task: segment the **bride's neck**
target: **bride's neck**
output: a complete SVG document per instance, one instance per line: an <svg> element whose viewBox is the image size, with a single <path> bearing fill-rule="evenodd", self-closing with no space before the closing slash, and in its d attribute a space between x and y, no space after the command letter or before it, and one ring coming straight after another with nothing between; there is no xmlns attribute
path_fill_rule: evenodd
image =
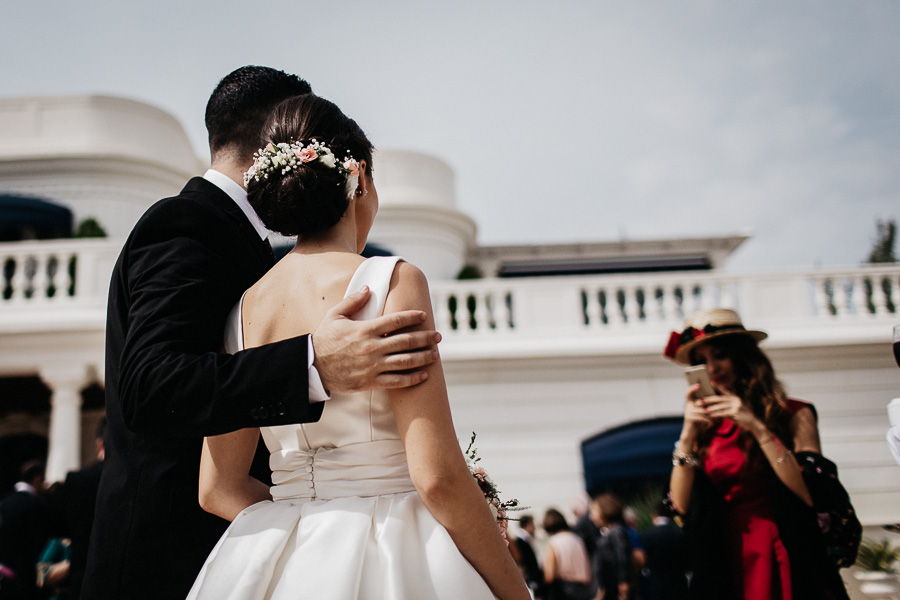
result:
<svg viewBox="0 0 900 600"><path fill-rule="evenodd" d="M359 254L358 235L355 220L351 214L345 214L343 218L332 228L314 235L299 235L293 251L300 254L315 254L337 252Z"/></svg>

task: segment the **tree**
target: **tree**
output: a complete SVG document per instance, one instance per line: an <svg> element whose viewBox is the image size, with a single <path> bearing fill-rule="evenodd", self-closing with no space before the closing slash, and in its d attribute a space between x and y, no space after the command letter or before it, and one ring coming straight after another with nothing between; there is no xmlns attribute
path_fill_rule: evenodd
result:
<svg viewBox="0 0 900 600"><path fill-rule="evenodd" d="M876 238L867 261L870 264L898 262L894 248L896 237L896 222L892 219L885 220L877 219L876 224ZM874 280L869 278L864 279L866 302L866 307L869 313L873 314L877 311L873 296L879 288L884 300L884 305L890 313L894 313L899 300L893 296L891 280L887 277L875 277Z"/></svg>
<svg viewBox="0 0 900 600"><path fill-rule="evenodd" d="M876 222L876 238L867 261L869 263L886 263L897 262L897 259L894 248L896 237L896 223L893 219L885 220L878 219Z"/></svg>

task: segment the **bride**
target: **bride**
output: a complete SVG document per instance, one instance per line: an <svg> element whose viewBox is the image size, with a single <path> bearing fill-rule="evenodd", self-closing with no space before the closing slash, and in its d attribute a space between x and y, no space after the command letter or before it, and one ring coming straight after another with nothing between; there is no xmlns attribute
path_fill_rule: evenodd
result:
<svg viewBox="0 0 900 600"><path fill-rule="evenodd" d="M429 367L427 380L413 388L332 395L319 423L242 430L205 439L200 471L200 501L204 510L233 521L208 558L189 595L189 599L466 599L525 599L530 597L484 498L466 466L454 430L440 361ZM227 350L233 352L314 331L322 317L346 295L368 286L373 294L358 320L407 309L419 309L428 315L421 328L434 328L427 282L419 269L397 257L360 257L379 204L372 176L372 146L359 126L328 101L311 94L287 99L276 108L263 131L263 145L245 179L251 204L268 228L299 238L294 249L242 296L229 322ZM247 475L260 433L269 449L274 485L270 488Z"/></svg>

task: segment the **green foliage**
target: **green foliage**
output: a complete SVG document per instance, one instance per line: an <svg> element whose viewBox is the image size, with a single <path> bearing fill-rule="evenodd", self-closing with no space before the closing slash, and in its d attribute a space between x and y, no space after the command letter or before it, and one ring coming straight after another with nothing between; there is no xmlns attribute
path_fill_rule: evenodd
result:
<svg viewBox="0 0 900 600"><path fill-rule="evenodd" d="M876 238L867 260L868 263L888 263L897 262L896 254L894 249L896 237L896 222L892 219L883 221L879 219L876 223Z"/></svg>
<svg viewBox="0 0 900 600"><path fill-rule="evenodd" d="M79 223L74 234L74 237L79 238L107 238L107 233L105 230L96 219L92 217L88 217Z"/></svg>
<svg viewBox="0 0 900 600"><path fill-rule="evenodd" d="M637 520L636 527L639 532L652 526L653 512L658 503L663 499L664 493L664 487L660 484L650 484L623 492L620 497L624 504L634 510Z"/></svg>
<svg viewBox="0 0 900 600"><path fill-rule="evenodd" d="M464 265L461 269L457 275L457 280L466 280L479 279L483 278L483 274L477 266L473 265Z"/></svg>
<svg viewBox="0 0 900 600"><path fill-rule="evenodd" d="M892 547L890 543L887 539L883 539L879 542L865 538L860 546L856 563L857 566L865 570L892 573L896 572L892 565L900 559L900 548L896 547Z"/></svg>

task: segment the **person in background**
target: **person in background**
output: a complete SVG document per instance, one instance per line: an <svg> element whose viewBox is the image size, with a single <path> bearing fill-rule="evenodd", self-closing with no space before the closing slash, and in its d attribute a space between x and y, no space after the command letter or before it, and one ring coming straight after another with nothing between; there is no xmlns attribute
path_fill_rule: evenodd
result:
<svg viewBox="0 0 900 600"><path fill-rule="evenodd" d="M518 562L522 570L527 584L536 598L543 598L543 573L539 565L534 548L534 538L536 527L533 517L526 513L519 518L519 527L514 544L518 553Z"/></svg>
<svg viewBox="0 0 900 600"><path fill-rule="evenodd" d="M646 576L646 600L686 600L688 596L686 574L687 568L684 532L668 516L668 509L661 502L653 508L653 525L640 533L644 549L645 561L644 572Z"/></svg>
<svg viewBox="0 0 900 600"><path fill-rule="evenodd" d="M632 546L623 517L623 506L620 500L612 494L606 493L598 496L591 502L590 517L601 533L593 559L594 577L605 600L629 600L635 596L635 566L632 554Z"/></svg>
<svg viewBox="0 0 900 600"><path fill-rule="evenodd" d="M57 537L52 537L47 544L38 560L37 567L37 586L42 590L43 598L50 600L66 600L71 597L68 594L68 585L70 569L70 540Z"/></svg>
<svg viewBox="0 0 900 600"><path fill-rule="evenodd" d="M582 494L571 502L570 508L575 520L572 531L582 539L589 556L592 560L597 541L600 536L600 531L591 519L589 512L590 499L586 494Z"/></svg>
<svg viewBox="0 0 900 600"><path fill-rule="evenodd" d="M764 332L746 329L735 311L720 308L700 312L687 320L685 330L671 335L664 355L683 365L704 365L715 394L699 398L699 384L690 387L685 395L684 424L673 454L669 500L686 521L692 575L691 598L726 600L844 599L848 597L835 565L829 560L804 475L793 452L802 452L821 456L816 414L810 403L789 398L758 342L768 337Z"/></svg>
<svg viewBox="0 0 900 600"><path fill-rule="evenodd" d="M565 518L558 510L551 508L546 511L543 520L543 528L549 537L543 563L544 580L547 585L546 596L548 600L591 600L594 596L590 565L587 551L580 537L571 531Z"/></svg>
<svg viewBox="0 0 900 600"><path fill-rule="evenodd" d="M104 437L106 429L106 419L102 418L98 425L95 434L95 443L96 461L83 469L68 473L62 491L64 502L64 534L71 540L70 551L70 563L67 599L75 600L79 598L86 565L91 531L93 524L96 499L105 457Z"/></svg>
<svg viewBox="0 0 900 600"><path fill-rule="evenodd" d="M39 597L36 566L41 553L50 537L49 511L42 495L45 489L44 464L37 461L29 461L22 466L20 479L15 485L15 491L6 497L0 505L0 564L5 567L4 572L11 572L13 577L4 576L4 582L18 590L16 595L9 596L29 600Z"/></svg>

